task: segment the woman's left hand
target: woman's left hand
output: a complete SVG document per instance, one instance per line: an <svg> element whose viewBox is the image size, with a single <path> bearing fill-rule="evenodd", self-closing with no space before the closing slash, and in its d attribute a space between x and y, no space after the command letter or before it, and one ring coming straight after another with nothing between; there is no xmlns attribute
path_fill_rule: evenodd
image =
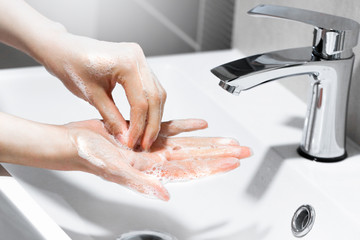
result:
<svg viewBox="0 0 360 240"><path fill-rule="evenodd" d="M57 76L72 93L81 98L87 101L97 109L104 120L105 125L109 132L119 140L130 148L136 147L138 143L143 149L148 150L157 137L160 130L160 126L167 94L148 65L142 49L138 44L125 42L121 43L107 42L65 33L58 35L48 52L43 50L42 55L42 61L45 67L52 73ZM118 83L123 87L130 106L130 124L128 126L112 97L112 91Z"/></svg>

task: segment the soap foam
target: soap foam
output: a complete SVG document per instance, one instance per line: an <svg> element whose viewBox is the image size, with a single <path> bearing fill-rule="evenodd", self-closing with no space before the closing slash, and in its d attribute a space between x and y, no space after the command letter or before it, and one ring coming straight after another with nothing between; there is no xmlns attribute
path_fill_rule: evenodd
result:
<svg viewBox="0 0 360 240"><path fill-rule="evenodd" d="M88 61L85 65L85 66L90 73L98 77L102 77L107 75L111 75L115 66L117 61L113 60L109 60L109 58L106 58L95 55L89 55L88 57Z"/></svg>
<svg viewBox="0 0 360 240"><path fill-rule="evenodd" d="M232 138L219 138L217 141L218 144L225 145L239 145L239 143L236 139Z"/></svg>
<svg viewBox="0 0 360 240"><path fill-rule="evenodd" d="M82 158L88 161L92 164L100 168L105 168L106 165L105 164L102 160L90 153L89 149L87 142L87 140L82 138L83 137L78 137L76 143L77 143L76 146L78 151L78 155Z"/></svg>
<svg viewBox="0 0 360 240"><path fill-rule="evenodd" d="M202 167L200 168L192 165L191 172L181 164L176 164L176 161L171 161L167 166L163 164L156 164L150 169L143 172L146 174L154 177L161 181L164 184L169 183L190 181L211 175L211 169ZM186 160L181 160L182 164L187 161L192 163L195 159L190 159Z"/></svg>
<svg viewBox="0 0 360 240"><path fill-rule="evenodd" d="M85 100L89 101L90 99L90 95L88 90L83 80L78 76L70 65L65 65L64 69L70 78L83 95L85 99Z"/></svg>
<svg viewBox="0 0 360 240"><path fill-rule="evenodd" d="M151 199L159 199L159 193L153 188L149 186L145 185L137 186L139 185L134 184L130 184L127 186L125 186L129 189L133 191L136 190L134 191L144 197Z"/></svg>

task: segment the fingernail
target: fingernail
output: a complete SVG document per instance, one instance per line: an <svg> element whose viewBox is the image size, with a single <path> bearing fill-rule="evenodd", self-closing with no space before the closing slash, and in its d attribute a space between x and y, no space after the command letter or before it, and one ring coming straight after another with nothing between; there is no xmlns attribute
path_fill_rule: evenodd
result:
<svg viewBox="0 0 360 240"><path fill-rule="evenodd" d="M149 152L150 150L150 146L144 145L146 146L142 146L142 147L145 152Z"/></svg>
<svg viewBox="0 0 360 240"><path fill-rule="evenodd" d="M232 155L232 157L241 158L246 158L251 156L252 154L252 152L250 148L243 146L231 146L227 148L229 150L226 150L228 153Z"/></svg>
<svg viewBox="0 0 360 240"><path fill-rule="evenodd" d="M251 148L242 146L242 155L244 155L244 157L249 157L253 156L253 152Z"/></svg>
<svg viewBox="0 0 360 240"><path fill-rule="evenodd" d="M127 143L127 147L131 149L135 148L134 147L134 146L133 142L129 141Z"/></svg>
<svg viewBox="0 0 360 240"><path fill-rule="evenodd" d="M161 200L165 201L169 201L170 197L170 195L166 188L161 185L162 186L159 186L155 187L154 192L153 192L155 197L156 197Z"/></svg>
<svg viewBox="0 0 360 240"><path fill-rule="evenodd" d="M149 151L150 145L151 144L147 143L149 142L143 139L141 143L141 146L143 150L148 151Z"/></svg>
<svg viewBox="0 0 360 240"><path fill-rule="evenodd" d="M150 149L152 145L156 139L145 139L147 140L143 140L142 143L142 148L146 151L150 151Z"/></svg>
<svg viewBox="0 0 360 240"><path fill-rule="evenodd" d="M125 144L130 148L132 149L133 148L135 144L134 142L135 142L133 138L129 136L129 131L127 131L124 137Z"/></svg>
<svg viewBox="0 0 360 240"><path fill-rule="evenodd" d="M159 199L165 201L169 201L170 200L170 196L167 190L165 190L167 191L158 195Z"/></svg>
<svg viewBox="0 0 360 240"><path fill-rule="evenodd" d="M125 136L121 134L117 134L115 137L115 139L121 143L122 145L126 145L127 141L126 137Z"/></svg>
<svg viewBox="0 0 360 240"><path fill-rule="evenodd" d="M194 119L193 123L192 123L194 127L201 129L209 127L208 126L208 122L202 119Z"/></svg>

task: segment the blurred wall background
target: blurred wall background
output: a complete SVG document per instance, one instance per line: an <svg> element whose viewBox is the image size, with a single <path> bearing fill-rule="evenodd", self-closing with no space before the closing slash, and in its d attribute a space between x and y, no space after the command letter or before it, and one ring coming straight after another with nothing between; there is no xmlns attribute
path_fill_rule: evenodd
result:
<svg viewBox="0 0 360 240"><path fill-rule="evenodd" d="M348 17L360 22L360 2L353 0L343 0L340 5L337 0L304 0L300 1L290 0L47 0L25 0L32 6L46 16L65 25L70 32L103 40L116 42L127 41L139 42L147 56L172 54L223 49L233 47L248 55L263 52L295 47L308 46L312 45L312 37L313 27L300 23L272 18L253 17L246 14L248 10L261 3L282 5L314 10L336 15ZM354 51L357 56L355 63L349 102L348 125L348 135L360 145L360 82L360 47L356 47ZM38 65L34 60L22 53L0 43L0 68L5 68ZM280 80L282 84L288 88L304 101L306 101L309 82L307 76Z"/></svg>
<svg viewBox="0 0 360 240"><path fill-rule="evenodd" d="M225 49L231 47L234 6L235 0L47 0L26 0L30 5L49 18L63 24L69 32L102 40L118 42L125 41L137 42L142 46L146 55L149 56L182 53L209 50ZM34 60L22 53L0 43L0 68L5 68L38 65Z"/></svg>
<svg viewBox="0 0 360 240"><path fill-rule="evenodd" d="M311 26L296 22L273 18L255 17L247 15L247 11L259 4L275 4L312 10L345 17L353 19L360 23L360 1L352 0L344 0L340 1L332 0L304 0L300 1L290 0L236 0L235 7L235 13L233 43L233 47L237 48L242 52L246 54L253 54L289 48L308 46L312 46L313 32L313 27ZM356 57L353 71L352 86L351 84L348 114L347 131L348 136L357 143L360 144L360 74L360 48L358 45L354 50ZM304 101L306 101L308 94L309 78L305 76L303 77L291 78L280 80L282 84L288 88Z"/></svg>

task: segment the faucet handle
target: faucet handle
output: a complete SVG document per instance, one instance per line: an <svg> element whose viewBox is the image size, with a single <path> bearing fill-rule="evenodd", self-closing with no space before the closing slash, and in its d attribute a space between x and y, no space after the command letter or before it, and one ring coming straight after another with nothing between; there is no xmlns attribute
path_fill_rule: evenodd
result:
<svg viewBox="0 0 360 240"><path fill-rule="evenodd" d="M289 7L272 5L259 5L249 11L248 14L255 15L259 15L282 18L301 22L315 26L314 32L313 49L314 54L325 59L335 59L348 58L353 55L352 48L356 46L358 42L359 29L360 27L359 23L351 19L313 11Z"/></svg>

